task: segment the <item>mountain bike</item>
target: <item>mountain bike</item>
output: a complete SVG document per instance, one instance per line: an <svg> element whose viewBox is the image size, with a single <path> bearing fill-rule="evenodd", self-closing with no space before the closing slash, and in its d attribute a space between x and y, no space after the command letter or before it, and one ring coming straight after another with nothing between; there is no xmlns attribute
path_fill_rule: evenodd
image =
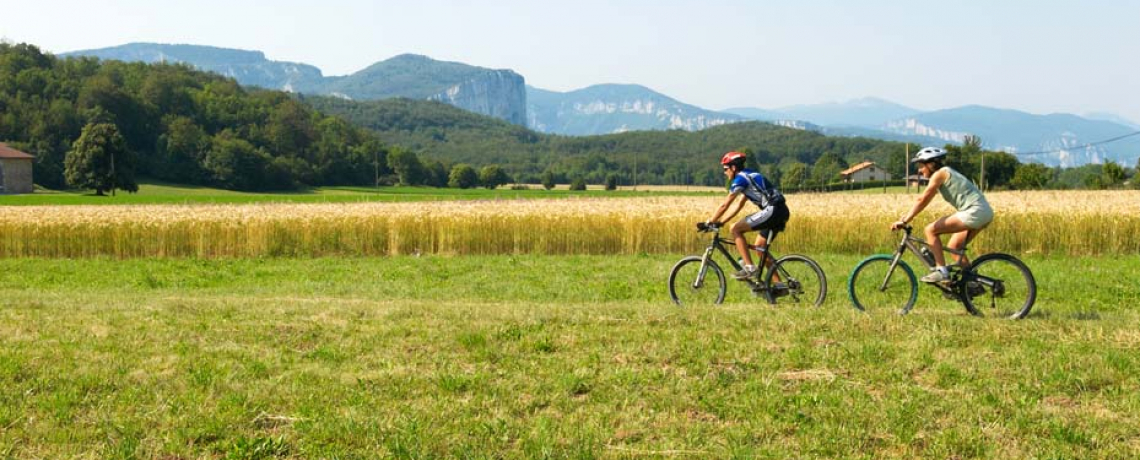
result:
<svg viewBox="0 0 1140 460"><path fill-rule="evenodd" d="M766 229L767 247L749 245L750 250L757 251L759 258L756 274L740 281L746 284L753 295L764 298L771 304L775 304L779 298L792 303L818 306L823 303L827 290L826 279L823 271L816 262L803 255L789 255L777 258L769 251L776 232ZM741 270L743 265L725 249L736 245L733 241L719 236L720 226L699 223L697 233L711 233L711 242L702 255L687 256L674 265L668 278L669 292L672 299L677 305L718 304L723 303L727 290L725 273L713 258L714 253L720 253L734 270ZM774 260L773 265L765 270L768 260Z"/></svg>
<svg viewBox="0 0 1140 460"><path fill-rule="evenodd" d="M1028 315L1035 302L1037 292L1035 279L1029 268L1019 259L1009 254L993 253L980 256L967 266L959 264L950 265L950 279L945 282L931 284L947 298L961 302L969 313L976 316L985 316L987 308L992 316L1020 319ZM933 255L924 239L912 236L913 228L909 225L902 227L904 234L894 254L878 254L861 261L853 270L848 280L848 292L854 307L862 311L899 308L898 314L908 314L916 303L918 282L912 268L900 259L907 250L913 253L928 270L935 267ZM946 248L952 254L964 256L967 249L957 250Z"/></svg>

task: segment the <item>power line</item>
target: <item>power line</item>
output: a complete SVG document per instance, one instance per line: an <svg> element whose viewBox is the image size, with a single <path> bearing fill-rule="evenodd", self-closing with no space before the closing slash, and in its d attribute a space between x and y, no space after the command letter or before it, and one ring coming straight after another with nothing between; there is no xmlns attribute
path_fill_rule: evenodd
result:
<svg viewBox="0 0 1140 460"><path fill-rule="evenodd" d="M1118 141L1130 137L1140 135L1140 131L1136 131L1131 133L1104 140L1090 143L1080 146L1060 149L1030 152L1011 152L1018 156L1026 156L1050 154L1059 153L1070 150L1082 149L1086 148Z"/></svg>

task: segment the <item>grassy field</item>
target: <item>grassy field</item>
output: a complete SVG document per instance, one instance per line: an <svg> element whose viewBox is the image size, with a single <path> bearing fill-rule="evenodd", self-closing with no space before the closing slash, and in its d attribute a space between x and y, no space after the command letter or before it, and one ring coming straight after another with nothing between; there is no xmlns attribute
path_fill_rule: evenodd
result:
<svg viewBox="0 0 1140 460"><path fill-rule="evenodd" d="M96 196L90 192L56 191L38 188L34 194L14 195L0 195L0 206L105 205L219 204L292 203L419 202L423 201L555 198L589 196L626 197L643 196L708 194L711 190L706 187L668 187L640 186L636 191L626 186L615 191L605 191L598 185L586 191L569 191L565 184L551 191L544 190L540 185L528 185L529 190L511 190L508 186L494 190L417 187L352 187L348 186L318 187L303 190L276 193L268 192L240 192L206 187L152 182L141 182L137 193L117 192L115 196ZM713 189L722 194L724 189Z"/></svg>
<svg viewBox="0 0 1140 460"><path fill-rule="evenodd" d="M860 256L819 255L832 287L827 305L816 310L763 305L735 285L720 307L678 308L668 302L663 280L678 254L641 256L513 256L269 259L0 259L0 458L228 459L323 458L1137 458L1140 454L1140 316L1140 261L1134 256L1114 258L1028 257L1042 291L1033 317L1017 322L969 317L959 306L923 292L913 315L858 314L847 303L840 287Z"/></svg>

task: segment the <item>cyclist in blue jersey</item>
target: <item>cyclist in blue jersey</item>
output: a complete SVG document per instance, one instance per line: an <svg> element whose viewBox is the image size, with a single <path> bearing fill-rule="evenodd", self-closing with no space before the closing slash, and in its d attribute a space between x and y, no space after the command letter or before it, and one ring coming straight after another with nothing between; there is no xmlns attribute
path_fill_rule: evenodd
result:
<svg viewBox="0 0 1140 460"><path fill-rule="evenodd" d="M726 178L731 179L728 195L706 224L718 224L732 219L740 212L746 202L750 201L760 207L759 211L746 217L731 227L736 246L743 260L743 269L732 276L737 279L746 279L757 273L744 235L748 232L762 230L773 230L773 240L777 232L783 231L790 214L784 198L777 188L758 172L745 168L746 156L742 152L731 151L723 156L721 162ZM765 237L765 232L760 232L757 237L755 245L765 250L770 242ZM774 262L771 258L766 258L768 267Z"/></svg>

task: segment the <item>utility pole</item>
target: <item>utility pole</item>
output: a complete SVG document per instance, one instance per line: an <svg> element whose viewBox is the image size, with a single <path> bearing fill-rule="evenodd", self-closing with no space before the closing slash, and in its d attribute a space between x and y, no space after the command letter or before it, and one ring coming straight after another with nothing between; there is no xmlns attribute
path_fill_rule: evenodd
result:
<svg viewBox="0 0 1140 460"><path fill-rule="evenodd" d="M905 143L904 164L904 179L905 191L908 195L910 192L910 188L909 179L910 171L909 166L910 162L909 153L909 143Z"/></svg>
<svg viewBox="0 0 1140 460"><path fill-rule="evenodd" d="M633 163L633 191L637 191L637 154L636 151L633 155L634 160Z"/></svg>
<svg viewBox="0 0 1140 460"><path fill-rule="evenodd" d="M985 150L980 150L981 158L981 180L980 178L981 183L979 185L984 192L986 190L985 181Z"/></svg>
<svg viewBox="0 0 1140 460"><path fill-rule="evenodd" d="M110 163L111 169L111 195L115 196L116 181L115 168L114 153L114 149L111 149L111 159Z"/></svg>

